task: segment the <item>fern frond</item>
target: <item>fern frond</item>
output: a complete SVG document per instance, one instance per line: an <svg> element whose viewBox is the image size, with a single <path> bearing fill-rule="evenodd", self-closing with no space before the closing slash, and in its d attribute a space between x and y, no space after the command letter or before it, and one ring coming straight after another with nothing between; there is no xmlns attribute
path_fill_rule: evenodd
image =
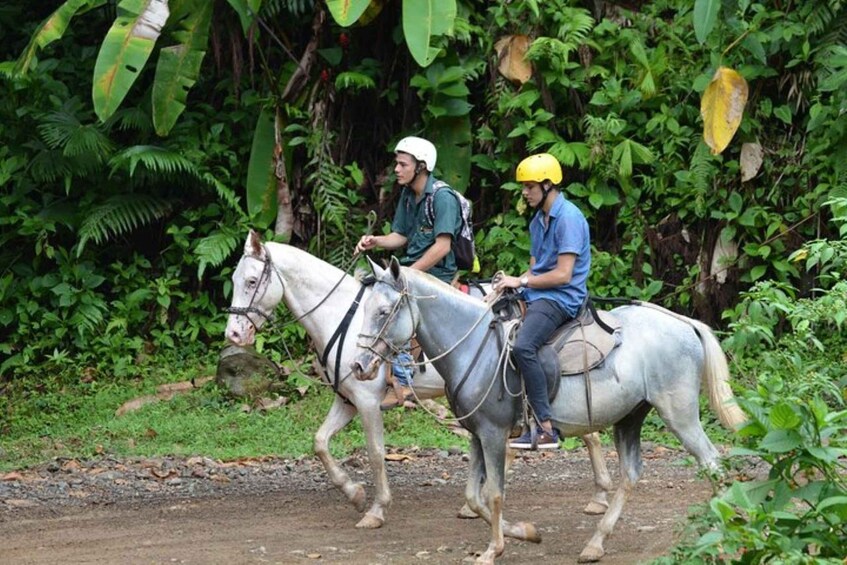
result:
<svg viewBox="0 0 847 565"><path fill-rule="evenodd" d="M104 204L93 208L83 221L79 231L79 241L77 251L77 257L81 254L87 242L91 240L98 244L108 240L112 237L129 232L142 225L148 224L167 215L171 210L171 202L148 195L131 193L116 196L111 198Z"/></svg>
<svg viewBox="0 0 847 565"><path fill-rule="evenodd" d="M198 279L202 279L205 270L207 266L217 267L224 263L224 262L237 247L240 241L240 236L228 231L217 231L199 240L194 249L195 253L199 259L198 274Z"/></svg>
<svg viewBox="0 0 847 565"><path fill-rule="evenodd" d="M210 185L214 187L220 200L232 210L236 212L246 220L246 214L241 206L241 199L236 195L235 191L216 178L212 173L207 172L202 175L202 179Z"/></svg>
<svg viewBox="0 0 847 565"><path fill-rule="evenodd" d="M806 4L810 10L809 14L805 17L806 29L813 35L817 35L825 32L833 22L837 22L839 18L839 13L843 10L844 4L842 0L830 0L827 2L817 2Z"/></svg>
<svg viewBox="0 0 847 565"><path fill-rule="evenodd" d="M97 329L104 321L104 314L107 310L107 305L103 300L98 298L96 301L89 301L88 303L80 304L74 311L69 320L71 325L81 337L88 335L95 334Z"/></svg>
<svg viewBox="0 0 847 565"><path fill-rule="evenodd" d="M126 168L132 177L135 172L136 167L140 164L152 172L171 174L176 173L185 173L199 178L201 176L195 164L178 154L160 146L141 145L131 147L115 155L110 161L112 169L112 174L119 169Z"/></svg>
<svg viewBox="0 0 847 565"><path fill-rule="evenodd" d="M560 11L557 11L554 18L559 27L557 31L557 37L567 44L576 46L577 47L586 41L595 25L595 21L588 10L580 8L565 8Z"/></svg>

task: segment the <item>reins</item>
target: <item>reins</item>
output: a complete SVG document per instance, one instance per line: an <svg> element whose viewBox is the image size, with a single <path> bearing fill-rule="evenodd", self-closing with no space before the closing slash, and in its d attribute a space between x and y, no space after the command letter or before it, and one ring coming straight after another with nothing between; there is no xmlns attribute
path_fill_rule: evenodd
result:
<svg viewBox="0 0 847 565"><path fill-rule="evenodd" d="M385 321L376 335L359 334L359 338L373 338L369 344L357 344L387 363L401 350L389 341L384 335L405 301L408 308L413 330L407 342L415 337L417 325L415 321L411 301L421 299L435 299L437 296L414 296L409 292L407 279L403 277L403 288L399 289L387 282L377 279L376 283L386 284L394 289L400 294L400 298L395 302ZM507 378L512 339L511 334L501 349L494 373L485 392L474 407L464 415L450 418L440 417L422 404L413 386L409 387L419 406L439 421L447 423L459 423L469 418L479 410L492 391L498 375L502 375L504 389L510 397L519 396L521 392L514 393L509 389ZM414 362L406 365L419 367L443 358L450 354L467 339L485 318L491 308L486 308L481 315L461 338L452 347L423 363ZM453 391L447 391L448 397L457 395L470 375L496 324L503 322L495 319L491 324L466 372ZM391 357L378 351L375 346L381 341L386 345L391 353ZM517 324L513 324L507 331L511 333Z"/></svg>

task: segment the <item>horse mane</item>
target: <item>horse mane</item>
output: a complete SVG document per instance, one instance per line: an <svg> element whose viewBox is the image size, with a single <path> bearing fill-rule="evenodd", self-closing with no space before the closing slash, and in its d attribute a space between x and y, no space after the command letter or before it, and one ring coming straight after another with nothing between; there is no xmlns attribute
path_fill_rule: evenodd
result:
<svg viewBox="0 0 847 565"><path fill-rule="evenodd" d="M284 263L294 262L300 265L304 265L310 263L319 263L332 271L328 275L333 277L336 280L341 277L344 271L328 262L304 250L288 244L275 242L267 242L264 244L273 258L285 258ZM276 260L274 264L279 264Z"/></svg>
<svg viewBox="0 0 847 565"><path fill-rule="evenodd" d="M465 301L468 304L480 309L490 309L490 305L477 298L465 293L451 285L433 276L428 273L407 267L401 267L401 273L408 279L414 279L417 285L424 287L427 291L433 294L440 292L449 294L457 300Z"/></svg>

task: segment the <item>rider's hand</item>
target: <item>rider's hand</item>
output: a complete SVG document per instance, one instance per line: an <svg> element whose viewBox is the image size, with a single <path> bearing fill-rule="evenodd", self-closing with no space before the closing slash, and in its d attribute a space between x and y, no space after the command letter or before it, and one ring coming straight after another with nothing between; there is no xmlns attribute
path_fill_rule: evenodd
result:
<svg viewBox="0 0 847 565"><path fill-rule="evenodd" d="M354 255L373 248L377 245L376 240L376 236L370 235L363 235L360 239L355 248Z"/></svg>
<svg viewBox="0 0 847 565"><path fill-rule="evenodd" d="M493 285L495 290L516 289L521 287L521 283L520 278L512 276L507 275L503 275Z"/></svg>

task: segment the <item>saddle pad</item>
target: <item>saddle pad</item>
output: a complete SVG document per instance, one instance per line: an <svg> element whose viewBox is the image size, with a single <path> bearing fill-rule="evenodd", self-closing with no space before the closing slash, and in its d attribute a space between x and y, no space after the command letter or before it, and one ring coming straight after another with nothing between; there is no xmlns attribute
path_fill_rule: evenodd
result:
<svg viewBox="0 0 847 565"><path fill-rule="evenodd" d="M597 310L597 314L606 326L611 328L615 331L610 334L599 324L594 320L590 313L585 316L581 316L571 325L567 325L548 342L557 352L561 376L578 375L599 365L619 342L618 332L622 323L611 313Z"/></svg>

